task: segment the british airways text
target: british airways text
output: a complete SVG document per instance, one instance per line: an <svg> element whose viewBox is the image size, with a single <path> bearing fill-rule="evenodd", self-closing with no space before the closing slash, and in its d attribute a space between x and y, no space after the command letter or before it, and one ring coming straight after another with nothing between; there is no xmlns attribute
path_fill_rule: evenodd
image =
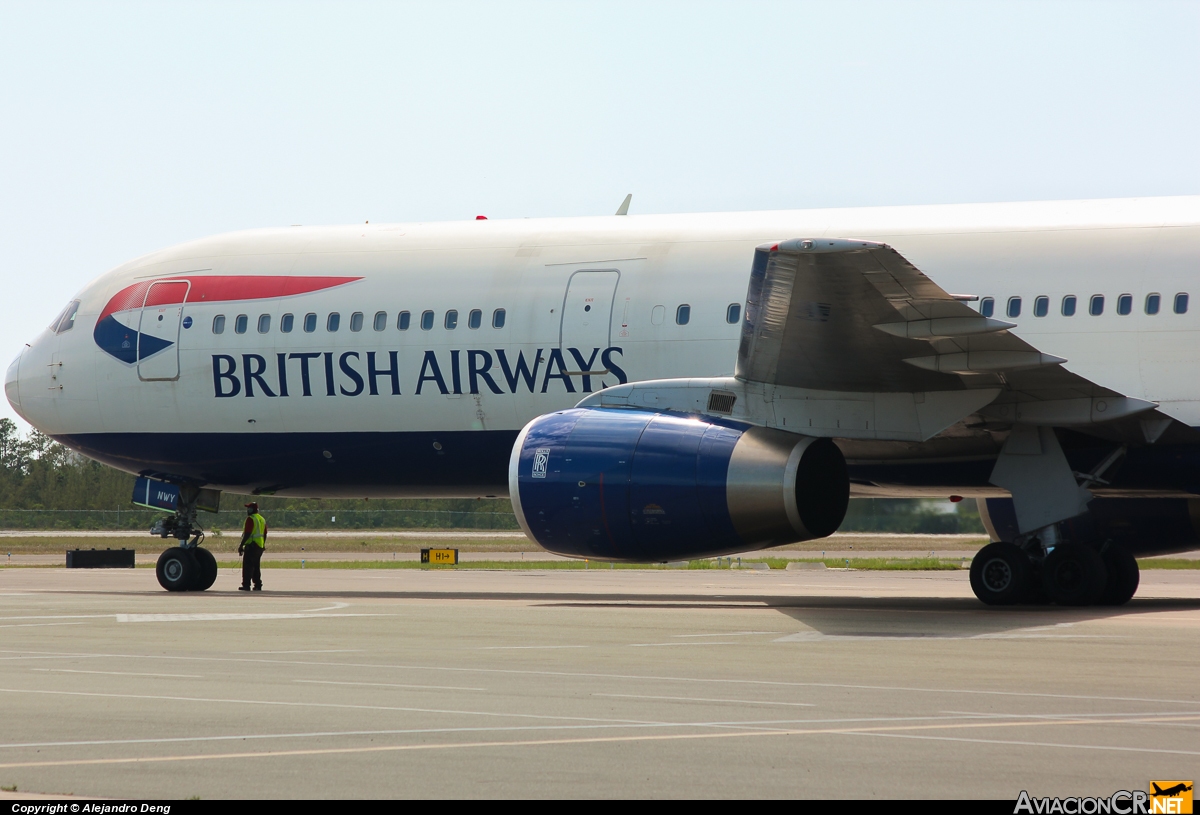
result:
<svg viewBox="0 0 1200 815"><path fill-rule="evenodd" d="M547 393L552 387L570 393L589 393L606 386L604 379L610 375L623 385L629 378L613 358L624 355L621 346L585 351L574 348L538 349L527 358L523 350L514 355L504 349L425 351L418 371L402 372L398 351L316 351L295 353L211 355L215 398L254 397L394 395L432 393L448 394L515 393L523 389L531 393Z"/></svg>

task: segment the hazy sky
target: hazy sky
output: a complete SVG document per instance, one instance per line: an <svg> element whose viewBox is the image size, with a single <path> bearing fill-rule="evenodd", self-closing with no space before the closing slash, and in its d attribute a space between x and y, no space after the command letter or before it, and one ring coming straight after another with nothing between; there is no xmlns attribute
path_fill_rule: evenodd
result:
<svg viewBox="0 0 1200 815"><path fill-rule="evenodd" d="M233 229L292 224L608 214L632 191L633 213L1133 196L1200 193L1200 2L747 2L362 3L0 2L0 370L89 279L126 260L171 243Z"/></svg>

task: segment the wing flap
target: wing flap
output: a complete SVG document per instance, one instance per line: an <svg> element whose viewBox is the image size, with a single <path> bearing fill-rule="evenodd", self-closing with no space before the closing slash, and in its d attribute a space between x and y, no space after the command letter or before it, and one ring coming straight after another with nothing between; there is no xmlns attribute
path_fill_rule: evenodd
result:
<svg viewBox="0 0 1200 815"><path fill-rule="evenodd" d="M883 243L848 239L793 239L756 248L736 370L737 379L790 388L848 392L893 393L949 392L955 390L998 389L994 404L1014 407L1008 415L1072 424L1108 421L1101 404L1121 405L1108 416L1128 415L1154 409L1154 403L1128 398L1065 369L1065 359L1045 353L1009 331L1017 325L983 316L965 303L967 297L946 292L893 248ZM1019 408L1035 403L1049 403L1041 409ZM1005 413L988 409L993 419Z"/></svg>

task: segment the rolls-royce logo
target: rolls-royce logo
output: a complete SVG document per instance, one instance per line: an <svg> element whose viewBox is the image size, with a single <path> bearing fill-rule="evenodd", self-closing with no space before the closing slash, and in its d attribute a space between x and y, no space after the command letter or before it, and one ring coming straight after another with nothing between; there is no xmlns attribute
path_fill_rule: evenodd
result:
<svg viewBox="0 0 1200 815"><path fill-rule="evenodd" d="M550 450L550 448L540 448L535 450L532 471L532 478L545 478L547 473L547 467Z"/></svg>

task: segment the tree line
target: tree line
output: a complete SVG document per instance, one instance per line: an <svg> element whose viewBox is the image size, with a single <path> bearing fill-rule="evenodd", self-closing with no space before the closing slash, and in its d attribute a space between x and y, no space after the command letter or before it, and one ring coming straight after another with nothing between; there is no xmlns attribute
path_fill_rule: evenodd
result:
<svg viewBox="0 0 1200 815"><path fill-rule="evenodd" d="M96 529L146 531L164 511L136 507L131 501L135 477L84 457L34 429L23 436L10 418L0 419L0 529ZM273 528L342 529L444 528L514 530L519 528L507 499L305 499L261 496L256 498ZM955 512L941 512L933 502L904 499L853 499L841 531L946 533L983 531L973 501L962 501ZM245 514L238 496L224 494L221 513L200 515L202 524L209 529L240 529Z"/></svg>

